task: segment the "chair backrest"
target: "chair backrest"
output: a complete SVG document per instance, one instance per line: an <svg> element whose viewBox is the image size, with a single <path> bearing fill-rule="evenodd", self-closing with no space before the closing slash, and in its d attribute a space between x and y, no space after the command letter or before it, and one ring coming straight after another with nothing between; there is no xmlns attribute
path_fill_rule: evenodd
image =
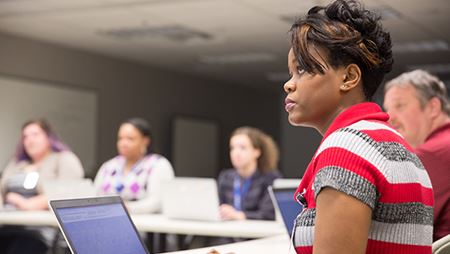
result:
<svg viewBox="0 0 450 254"><path fill-rule="evenodd" d="M279 178L275 179L272 185L276 188L296 188L299 186L301 179L302 178Z"/></svg>
<svg viewBox="0 0 450 254"><path fill-rule="evenodd" d="M294 194L297 188L298 187L277 187L273 186L269 186L268 190L276 212L277 220L280 221L280 217L286 227L287 231L290 237L294 227L295 220L298 215L302 210L302 205L298 203L298 202L294 200Z"/></svg>
<svg viewBox="0 0 450 254"><path fill-rule="evenodd" d="M302 178L276 178L272 184L273 189L274 188L296 188L299 186L301 179ZM275 220L279 222L283 222L284 221L279 209L275 209ZM278 206L274 205L275 208Z"/></svg>
<svg viewBox="0 0 450 254"><path fill-rule="evenodd" d="M450 234L436 241L432 244L432 253L435 254L450 254Z"/></svg>

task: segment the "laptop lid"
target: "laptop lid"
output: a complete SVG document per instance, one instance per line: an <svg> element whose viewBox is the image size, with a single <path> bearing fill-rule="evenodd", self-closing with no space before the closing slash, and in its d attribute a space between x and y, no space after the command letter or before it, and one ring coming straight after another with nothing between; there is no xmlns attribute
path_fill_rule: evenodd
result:
<svg viewBox="0 0 450 254"><path fill-rule="evenodd" d="M148 254L149 252L140 238L138 233L120 197L118 196L106 196L102 197L98 197L75 199L51 200L49 204L53 212L56 216L59 226L73 254L88 254L90 253L103 254L117 253L126 254Z"/></svg>
<svg viewBox="0 0 450 254"><path fill-rule="evenodd" d="M181 219L205 221L221 221L219 211L219 200L216 180L212 178L200 178L178 177L162 183L162 213L169 218L176 219Z"/></svg>
<svg viewBox="0 0 450 254"><path fill-rule="evenodd" d="M269 186L268 189L271 198L274 206L276 210L278 210L281 215L283 222L285 225L288 233L292 236L292 231L294 227L295 220L298 215L302 210L302 205L295 201L294 196L296 189L295 187L277 187Z"/></svg>

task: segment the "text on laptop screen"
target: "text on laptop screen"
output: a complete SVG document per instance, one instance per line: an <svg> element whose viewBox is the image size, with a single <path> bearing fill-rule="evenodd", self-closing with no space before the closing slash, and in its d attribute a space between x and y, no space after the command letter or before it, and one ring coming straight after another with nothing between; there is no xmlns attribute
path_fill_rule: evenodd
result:
<svg viewBox="0 0 450 254"><path fill-rule="evenodd" d="M71 242L75 252L80 254L89 253L102 254L104 253L143 254L147 253L134 229L126 212L120 203L118 204L107 204L88 206L61 208L57 208L55 212L60 219L61 223L65 230L66 236Z"/></svg>
<svg viewBox="0 0 450 254"><path fill-rule="evenodd" d="M301 212L302 208L301 204L295 201L293 197L295 190L290 191L288 190L275 190L274 193L276 200L278 206L284 222L290 235L291 235L296 217Z"/></svg>

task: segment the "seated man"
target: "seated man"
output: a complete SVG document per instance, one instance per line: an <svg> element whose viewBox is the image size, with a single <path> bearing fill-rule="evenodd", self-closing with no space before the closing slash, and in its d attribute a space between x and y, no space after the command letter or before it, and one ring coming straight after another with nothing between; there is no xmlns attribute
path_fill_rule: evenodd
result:
<svg viewBox="0 0 450 254"><path fill-rule="evenodd" d="M428 173L432 183L435 201L434 212L434 224L433 241L440 239L450 233L450 129L450 105L446 88L443 82L436 77L422 70L415 70L401 75L386 84L385 89L384 107L390 116L390 122L404 137L408 143L412 146L424 165Z"/></svg>

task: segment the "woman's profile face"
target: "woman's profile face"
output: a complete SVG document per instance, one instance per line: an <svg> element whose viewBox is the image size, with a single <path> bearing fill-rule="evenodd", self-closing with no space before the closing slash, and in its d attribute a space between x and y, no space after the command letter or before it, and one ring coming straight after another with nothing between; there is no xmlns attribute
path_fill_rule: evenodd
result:
<svg viewBox="0 0 450 254"><path fill-rule="evenodd" d="M31 123L24 128L22 132L23 142L24 147L26 152L30 157L34 161L44 156L49 153L51 149L50 142L46 133L39 125L35 123Z"/></svg>
<svg viewBox="0 0 450 254"><path fill-rule="evenodd" d="M119 129L118 136L117 145L118 153L128 159L136 159L144 155L146 151L147 146L150 141L148 137L143 136L141 132L135 127L131 124L127 123L123 123Z"/></svg>
<svg viewBox="0 0 450 254"><path fill-rule="evenodd" d="M324 54L319 51L321 56L316 52L312 54L316 59L320 59L321 64L327 67L324 74L318 73L316 74L308 73L303 70L299 69L297 60L292 49L288 53L288 67L291 78L284 84L284 89L287 94L285 102L285 109L288 113L289 122L293 125L299 125L320 128L326 124L336 111L341 99L340 91L339 87L342 83L343 71L339 68L335 70L327 65L323 58Z"/></svg>
<svg viewBox="0 0 450 254"><path fill-rule="evenodd" d="M230 157L233 167L237 169L245 169L252 165L257 165L257 160L260 155L260 150L255 148L252 143L249 137L245 134L238 134L231 137L230 142Z"/></svg>

